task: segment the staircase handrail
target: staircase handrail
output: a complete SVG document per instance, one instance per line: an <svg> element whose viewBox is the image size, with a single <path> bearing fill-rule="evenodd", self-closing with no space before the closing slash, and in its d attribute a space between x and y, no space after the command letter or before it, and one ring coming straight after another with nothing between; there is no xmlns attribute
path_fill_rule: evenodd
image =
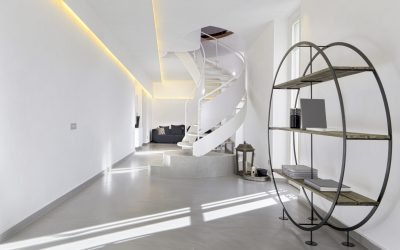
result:
<svg viewBox="0 0 400 250"><path fill-rule="evenodd" d="M239 78L244 71L245 69L246 61L244 56L241 52L234 49L230 46L220 41L215 37L206 33L202 32L200 33L210 38L216 42L216 54L218 51L217 46L221 46L228 50L237 56L240 60L244 66L241 70L236 76L232 76L229 80L225 82L218 87L213 90L200 98L199 97L198 104L198 121L197 134L199 140L200 134L200 130L201 130L200 126L201 105L204 100L208 97L220 90L224 88L230 84L235 80ZM204 61L206 61L206 56L205 51L204 54ZM204 71L204 67L203 70L203 78L205 79ZM204 51L204 47L201 43L203 50ZM218 56L217 53L216 56Z"/></svg>
<svg viewBox="0 0 400 250"><path fill-rule="evenodd" d="M200 86L198 85L201 84L202 79L205 79L205 73L204 75L206 60L206 56L204 47L202 43L200 43L200 51L202 55L203 58L202 65L201 69L200 74L201 77L198 80L198 84L196 84L196 86Z"/></svg>
<svg viewBox="0 0 400 250"><path fill-rule="evenodd" d="M244 63L245 62L245 58L243 54L239 51L236 50L230 46L223 42L219 41L218 40L217 38L213 36L203 32L201 32L201 34L207 36L212 39L216 41L217 41L218 44L225 48L229 50L233 53L237 54L241 59Z"/></svg>
<svg viewBox="0 0 400 250"><path fill-rule="evenodd" d="M200 43L200 47L199 50L202 57L201 69L199 70L200 74L199 80L198 78L196 83L195 81L196 88L193 89L192 94L193 98L195 96L197 88L202 82L205 78L205 72L204 74L206 61L206 56L204 47L202 43ZM188 105L189 103L193 101L191 100L186 100L185 103L185 136L187 132L187 117L188 109L187 111Z"/></svg>
<svg viewBox="0 0 400 250"><path fill-rule="evenodd" d="M216 41L216 46L220 45L230 51L236 55L237 55L244 65L246 64L245 58L242 54L242 53L234 49L228 45L223 42L219 41L218 40L218 39L206 33L202 32L200 33L211 38ZM216 88L212 91L208 93L200 98L199 99L199 108L200 106L200 102L204 100L204 99L208 97L227 86L228 85L233 81L239 77L243 72L245 68L244 66L241 70L241 72L236 76L232 76L232 78L231 78L220 86ZM201 48L203 49L204 55L204 64L205 66L206 57L205 50L204 52L204 47L201 43ZM204 71L204 66L203 69L203 78L205 78Z"/></svg>

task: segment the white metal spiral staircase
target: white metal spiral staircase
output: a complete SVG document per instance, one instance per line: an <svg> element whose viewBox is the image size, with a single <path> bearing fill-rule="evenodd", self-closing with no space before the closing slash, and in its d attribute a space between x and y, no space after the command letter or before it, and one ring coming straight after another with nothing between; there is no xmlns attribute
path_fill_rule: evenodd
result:
<svg viewBox="0 0 400 250"><path fill-rule="evenodd" d="M196 88L193 100L186 102L185 125L188 129L182 142L177 144L185 149L193 149L193 156L201 156L206 154L225 142L228 139L238 130L244 121L246 113L247 94L246 93L246 63L244 55L239 51L232 48L228 45L207 34L202 33L210 38L208 39L203 39L199 50L191 53L177 53L178 58L180 58L196 84Z"/></svg>

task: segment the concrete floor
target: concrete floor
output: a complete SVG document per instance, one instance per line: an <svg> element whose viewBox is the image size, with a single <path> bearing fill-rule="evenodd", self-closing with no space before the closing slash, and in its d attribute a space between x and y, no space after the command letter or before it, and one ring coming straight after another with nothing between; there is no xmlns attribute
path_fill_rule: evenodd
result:
<svg viewBox="0 0 400 250"><path fill-rule="evenodd" d="M174 179L151 177L148 170L150 164L161 164L163 151L176 149L176 145L151 144L144 147L139 151L116 165L112 171L75 196L64 203L5 243L0 245L0 249L175 249L186 249L190 250L205 249L227 249L231 250L256 249L347 249L339 243L344 240L344 235L328 228L323 228L314 233L314 239L319 245L315 247L306 246L303 241L308 240L309 234L298 229L288 221L278 220L282 210L271 182L261 183L246 181L235 176L198 179ZM309 214L290 192L291 188L287 187L287 202L297 210L296 218L306 218ZM356 242L357 246L350 249L365 249Z"/></svg>

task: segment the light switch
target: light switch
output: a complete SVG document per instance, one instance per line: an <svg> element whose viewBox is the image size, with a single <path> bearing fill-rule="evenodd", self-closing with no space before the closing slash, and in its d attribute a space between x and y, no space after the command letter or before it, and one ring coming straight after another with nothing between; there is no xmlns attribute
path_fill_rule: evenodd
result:
<svg viewBox="0 0 400 250"><path fill-rule="evenodd" d="M70 130L76 130L77 128L77 123L71 123L70 126Z"/></svg>

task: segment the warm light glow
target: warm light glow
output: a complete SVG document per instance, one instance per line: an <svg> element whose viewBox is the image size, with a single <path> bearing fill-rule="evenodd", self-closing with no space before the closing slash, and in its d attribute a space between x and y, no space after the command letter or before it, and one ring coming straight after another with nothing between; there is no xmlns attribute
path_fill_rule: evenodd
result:
<svg viewBox="0 0 400 250"><path fill-rule="evenodd" d="M206 211L203 215L204 221L206 222L226 217L234 215L251 211L267 207L272 205L276 205L278 203L272 198L267 198L269 199L265 199L248 203L238 205L220 209L207 212Z"/></svg>
<svg viewBox="0 0 400 250"><path fill-rule="evenodd" d="M104 53L112 59L117 65L128 77L133 83L141 87L146 94L147 95L151 98L152 98L152 96L143 86L136 78L127 68L110 50L96 35L80 18L64 1L65 0L57 0L57 1L61 6L64 11L71 17L80 28L85 32L98 47L102 49Z"/></svg>
<svg viewBox="0 0 400 250"><path fill-rule="evenodd" d="M176 97L161 97L155 96L154 99L165 100L191 100L194 98L192 97L183 97L185 96L178 97L180 96Z"/></svg>
<svg viewBox="0 0 400 250"><path fill-rule="evenodd" d="M159 13L158 6L156 2L158 0L152 0L153 15L154 21L155 30L156 36L157 45L159 60L160 70L161 82L164 82L165 80L164 73L164 69L162 59L162 54L163 48L161 48L160 36L159 29L159 20L158 22Z"/></svg>

